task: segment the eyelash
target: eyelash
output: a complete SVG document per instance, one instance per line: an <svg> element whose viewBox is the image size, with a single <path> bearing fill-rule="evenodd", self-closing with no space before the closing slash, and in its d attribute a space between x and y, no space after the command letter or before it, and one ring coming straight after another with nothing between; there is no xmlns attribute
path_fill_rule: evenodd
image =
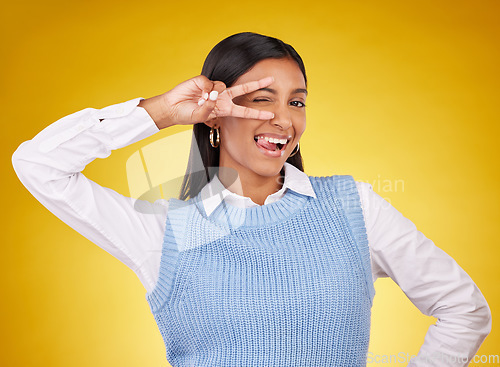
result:
<svg viewBox="0 0 500 367"><path fill-rule="evenodd" d="M292 101L292 103L297 102L303 105L301 106L295 106L298 107L302 108L306 107L306 104L300 101Z"/></svg>
<svg viewBox="0 0 500 367"><path fill-rule="evenodd" d="M299 106L293 105L296 107L302 108L306 107L306 104L304 102L298 101L293 101L290 103L294 103L296 102L301 104L303 106ZM254 99L253 102L269 102L269 100L265 99Z"/></svg>

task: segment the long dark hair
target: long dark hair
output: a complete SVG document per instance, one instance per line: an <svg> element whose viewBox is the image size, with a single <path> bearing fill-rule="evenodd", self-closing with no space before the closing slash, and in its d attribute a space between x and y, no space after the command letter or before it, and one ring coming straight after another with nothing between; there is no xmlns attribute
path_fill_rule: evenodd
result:
<svg viewBox="0 0 500 367"><path fill-rule="evenodd" d="M222 81L228 89L239 77L245 73L261 60L272 58L290 58L297 62L307 84L306 72L302 59L292 46L276 38L271 37L251 32L242 32L228 37L217 44L209 53L204 63L201 74L214 81ZM213 148L209 141L210 127L203 122L194 124L189 161L180 192L179 199L184 200L195 197L217 172L219 165L219 148ZM304 172L301 154L300 150L286 161ZM200 155L203 167L199 162Z"/></svg>

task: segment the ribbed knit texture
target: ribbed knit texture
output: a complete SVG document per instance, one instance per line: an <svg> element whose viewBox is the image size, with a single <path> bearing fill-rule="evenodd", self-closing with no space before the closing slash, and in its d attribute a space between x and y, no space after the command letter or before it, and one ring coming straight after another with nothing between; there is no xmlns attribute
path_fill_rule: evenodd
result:
<svg viewBox="0 0 500 367"><path fill-rule="evenodd" d="M288 189L278 202L250 208L240 208L223 203L207 218L200 195L185 202L170 198L158 283L146 297L165 343L167 360L173 367L274 366L366 366L366 357L369 340L371 308L374 295L367 238L360 201L354 179L350 175L323 177L308 176L318 198L302 195Z"/></svg>

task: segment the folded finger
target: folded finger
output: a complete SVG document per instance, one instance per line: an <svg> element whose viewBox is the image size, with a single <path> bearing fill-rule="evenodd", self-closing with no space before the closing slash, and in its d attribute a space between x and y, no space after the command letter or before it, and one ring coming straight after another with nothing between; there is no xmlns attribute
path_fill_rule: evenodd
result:
<svg viewBox="0 0 500 367"><path fill-rule="evenodd" d="M199 99L198 101L198 105L200 106L204 105L206 101L212 102L214 102L206 105L209 106L213 107L215 104L218 98L219 94L223 92L224 91L226 87L224 83L219 81L215 81L215 82L210 81L210 87L205 90L203 90L202 95Z"/></svg>
<svg viewBox="0 0 500 367"><path fill-rule="evenodd" d="M210 100L215 101L219 91L213 92L215 88L224 90L225 86L224 83L221 82L214 82L202 75L199 76L192 79L200 93L198 99L198 105L200 106L204 105L206 101ZM214 103L209 107L213 108ZM222 88L221 84L222 83L223 87Z"/></svg>
<svg viewBox="0 0 500 367"><path fill-rule="evenodd" d="M216 105L217 101L216 99L212 99L210 95L215 91L211 91L208 98L206 101L203 97L198 101L198 105L199 107L194 110L193 113L193 119L197 121L207 121L212 114L213 117L216 112Z"/></svg>
<svg viewBox="0 0 500 367"><path fill-rule="evenodd" d="M223 82L219 81L210 81L211 85L209 92L204 92L202 96L198 101L199 107L195 110L193 114L197 120L204 121L211 118L209 116L213 116L212 118L216 116L216 109L218 97L219 94L226 90L226 86Z"/></svg>
<svg viewBox="0 0 500 367"><path fill-rule="evenodd" d="M223 92L226 88L226 84L220 81L213 81L213 86L212 91L217 91L219 94Z"/></svg>

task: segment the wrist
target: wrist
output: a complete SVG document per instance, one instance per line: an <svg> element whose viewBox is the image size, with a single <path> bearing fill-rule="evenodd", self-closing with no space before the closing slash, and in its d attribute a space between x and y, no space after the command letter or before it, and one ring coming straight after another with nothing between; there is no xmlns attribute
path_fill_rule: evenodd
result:
<svg viewBox="0 0 500 367"><path fill-rule="evenodd" d="M153 120L159 129L163 129L168 127L174 125L171 120L163 95L159 95L147 99L141 100L138 106L144 108Z"/></svg>

